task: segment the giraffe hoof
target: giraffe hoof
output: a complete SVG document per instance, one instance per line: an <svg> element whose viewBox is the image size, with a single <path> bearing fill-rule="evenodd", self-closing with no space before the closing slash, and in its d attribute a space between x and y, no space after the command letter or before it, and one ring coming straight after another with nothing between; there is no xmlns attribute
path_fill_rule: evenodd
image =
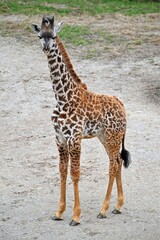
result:
<svg viewBox="0 0 160 240"><path fill-rule="evenodd" d="M56 215L52 217L52 220L57 221L62 221L64 219L57 217Z"/></svg>
<svg viewBox="0 0 160 240"><path fill-rule="evenodd" d="M75 222L77 221L72 220L69 225L72 226L76 226L80 224L80 222Z"/></svg>
<svg viewBox="0 0 160 240"><path fill-rule="evenodd" d="M106 214L104 213L99 213L97 217L98 219L102 219L106 218Z"/></svg>
<svg viewBox="0 0 160 240"><path fill-rule="evenodd" d="M115 209L111 212L114 214L121 214L121 211L116 209Z"/></svg>

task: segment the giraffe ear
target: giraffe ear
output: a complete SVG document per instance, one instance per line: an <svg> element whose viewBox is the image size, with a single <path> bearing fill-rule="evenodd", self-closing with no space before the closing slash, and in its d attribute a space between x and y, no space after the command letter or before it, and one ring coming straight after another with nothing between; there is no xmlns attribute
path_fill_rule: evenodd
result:
<svg viewBox="0 0 160 240"><path fill-rule="evenodd" d="M56 34L57 33L60 32L61 29L63 24L63 21L59 22L61 23L57 23L59 24L56 26L54 30Z"/></svg>
<svg viewBox="0 0 160 240"><path fill-rule="evenodd" d="M34 24L31 25L33 31L37 33L39 33L41 29L40 28L38 25Z"/></svg>

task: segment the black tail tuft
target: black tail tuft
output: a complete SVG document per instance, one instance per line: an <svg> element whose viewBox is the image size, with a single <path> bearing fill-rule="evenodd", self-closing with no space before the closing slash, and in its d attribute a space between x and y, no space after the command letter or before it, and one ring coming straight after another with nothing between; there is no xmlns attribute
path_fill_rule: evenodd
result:
<svg viewBox="0 0 160 240"><path fill-rule="evenodd" d="M122 142L122 146L121 157L123 161L123 166L126 168L128 168L131 162L131 156L129 152L129 151L126 150L124 146L124 140L125 136L124 135Z"/></svg>
<svg viewBox="0 0 160 240"><path fill-rule="evenodd" d="M125 149L122 149L121 153L121 157L123 161L123 166L126 168L128 168L131 162L131 156L129 152Z"/></svg>

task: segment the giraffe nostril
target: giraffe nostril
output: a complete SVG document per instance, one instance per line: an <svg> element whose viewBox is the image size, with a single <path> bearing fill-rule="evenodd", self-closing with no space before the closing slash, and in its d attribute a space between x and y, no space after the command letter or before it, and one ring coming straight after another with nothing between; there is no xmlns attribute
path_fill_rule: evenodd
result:
<svg viewBox="0 0 160 240"><path fill-rule="evenodd" d="M45 45L43 48L43 51L49 51L50 50L50 46L49 45Z"/></svg>

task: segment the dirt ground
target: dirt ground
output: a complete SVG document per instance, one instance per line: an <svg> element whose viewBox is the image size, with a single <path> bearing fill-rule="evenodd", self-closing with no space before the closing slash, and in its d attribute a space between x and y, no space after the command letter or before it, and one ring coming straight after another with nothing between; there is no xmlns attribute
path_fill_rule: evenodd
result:
<svg viewBox="0 0 160 240"><path fill-rule="evenodd" d="M126 140L126 146L132 156L132 163L128 169L123 169L123 182L125 198L125 202L121 215L115 215L111 213L116 203L116 189L114 185L110 207L106 219L100 220L96 218L104 198L108 179L108 158L103 148L97 139L84 140L82 144L80 196L82 212L80 225L76 227L68 226L72 216L73 196L73 190L70 176L68 176L67 193L67 209L64 215L64 221L54 222L51 218L57 209L59 198L58 154L54 139L54 131L50 118L55 101L49 76L46 58L41 49L39 41L33 36L23 38L20 31L19 36L5 36L1 35L0 40L0 104L0 134L1 138L0 145L1 156L0 179L0 240L29 240L33 239L44 240L68 239L73 240L77 239L142 240L160 240L160 129L160 21L160 14L152 15L133 17L126 17L119 15L112 16L108 15L102 18L92 18L87 22L93 27L119 34L136 42L132 49L128 49L121 45L112 46L94 59L84 59L82 55L85 51L85 47L69 47L68 51L75 67L80 76L87 84L91 91L118 96L126 106L128 124ZM1 23L14 20L18 21L16 16L0 16ZM138 42L135 36L139 36L142 40ZM97 47L102 47L97 38ZM74 22L79 22L78 17Z"/></svg>

